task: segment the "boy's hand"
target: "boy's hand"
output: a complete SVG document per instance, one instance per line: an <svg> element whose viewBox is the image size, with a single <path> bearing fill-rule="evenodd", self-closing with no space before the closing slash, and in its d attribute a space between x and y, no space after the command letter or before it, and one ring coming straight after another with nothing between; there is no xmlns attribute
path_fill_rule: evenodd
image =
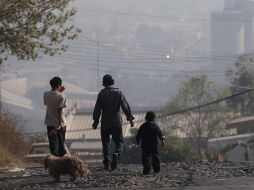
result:
<svg viewBox="0 0 254 190"><path fill-rule="evenodd" d="M59 131L61 128L61 126L57 126L59 127L55 127L54 130Z"/></svg>
<svg viewBox="0 0 254 190"><path fill-rule="evenodd" d="M131 127L134 127L134 123L132 119L130 122Z"/></svg>
<svg viewBox="0 0 254 190"><path fill-rule="evenodd" d="M64 88L66 87L62 86L61 85L60 92L62 92L66 89Z"/></svg>
<svg viewBox="0 0 254 190"><path fill-rule="evenodd" d="M161 141L162 145L162 147L165 147L165 141L163 141L165 140Z"/></svg>
<svg viewBox="0 0 254 190"><path fill-rule="evenodd" d="M134 149L138 147L140 145L136 144L133 144L129 146L129 148Z"/></svg>
<svg viewBox="0 0 254 190"><path fill-rule="evenodd" d="M97 129L98 123L99 122L94 121L92 125L93 129Z"/></svg>
<svg viewBox="0 0 254 190"><path fill-rule="evenodd" d="M51 130L56 133L61 129L61 126L57 127L55 127Z"/></svg>

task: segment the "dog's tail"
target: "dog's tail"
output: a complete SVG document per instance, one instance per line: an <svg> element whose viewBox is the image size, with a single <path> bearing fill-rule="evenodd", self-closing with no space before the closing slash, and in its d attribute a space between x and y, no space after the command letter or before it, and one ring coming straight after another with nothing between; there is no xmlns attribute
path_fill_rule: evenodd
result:
<svg viewBox="0 0 254 190"><path fill-rule="evenodd" d="M75 166L77 171L79 172L80 176L87 176L91 174L91 173L88 168L88 165L84 163L81 159L77 157L73 157L72 160L73 163L74 161L73 166Z"/></svg>

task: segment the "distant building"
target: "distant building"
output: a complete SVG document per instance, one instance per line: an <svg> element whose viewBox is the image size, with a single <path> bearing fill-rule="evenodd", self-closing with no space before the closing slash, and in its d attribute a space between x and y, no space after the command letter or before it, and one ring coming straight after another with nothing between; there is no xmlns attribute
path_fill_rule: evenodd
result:
<svg viewBox="0 0 254 190"><path fill-rule="evenodd" d="M233 144L239 141L246 143L249 141L254 139L254 133L249 133L251 134L234 135L232 136L213 138L208 140L208 149L213 151L218 154L220 153L220 151L228 145ZM236 146L236 147L227 153L226 160L235 161L245 161L244 155L245 151L245 149L241 146ZM254 161L254 150L252 147L249 151L249 155L250 161Z"/></svg>
<svg viewBox="0 0 254 190"><path fill-rule="evenodd" d="M214 12L211 15L211 44L212 52L217 52L221 52L232 55L233 54L239 54L248 53L254 50L254 2L250 0L224 0L224 11Z"/></svg>
<svg viewBox="0 0 254 190"><path fill-rule="evenodd" d="M226 146L230 144L233 144L239 141L246 143L254 140L254 116L243 116L245 117L240 117L230 120L226 125L226 129L230 130L231 136L214 138L208 140L208 145L209 149L213 150L218 153ZM244 161L244 154L245 150L242 146L238 146L232 150L228 152L228 160L237 161ZM249 154L250 160L253 161L254 159L254 149L250 147Z"/></svg>
<svg viewBox="0 0 254 190"><path fill-rule="evenodd" d="M240 135L245 134L254 133L254 116L244 116L246 117L242 117L236 118L227 123L226 128L230 130L232 135Z"/></svg>

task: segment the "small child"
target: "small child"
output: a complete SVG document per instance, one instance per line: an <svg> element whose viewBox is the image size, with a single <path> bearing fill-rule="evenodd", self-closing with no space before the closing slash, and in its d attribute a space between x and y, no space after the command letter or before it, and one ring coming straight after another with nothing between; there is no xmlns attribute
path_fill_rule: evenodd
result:
<svg viewBox="0 0 254 190"><path fill-rule="evenodd" d="M165 144L164 140L165 138L162 134L161 130L155 123L154 124L156 115L153 111L149 111L148 113L147 111L145 118L146 122L141 125L137 133L136 138L136 144L139 145L141 140L142 156L143 172L144 176L150 173L151 169L151 165L152 165L154 173L158 173L160 170L160 163L158 149L158 137L161 142L163 147Z"/></svg>

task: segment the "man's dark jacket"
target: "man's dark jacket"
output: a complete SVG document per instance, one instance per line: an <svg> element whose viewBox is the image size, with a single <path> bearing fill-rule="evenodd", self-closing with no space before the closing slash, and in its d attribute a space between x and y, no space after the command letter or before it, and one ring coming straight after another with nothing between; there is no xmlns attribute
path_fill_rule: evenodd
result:
<svg viewBox="0 0 254 190"><path fill-rule="evenodd" d="M118 88L110 87L105 87L98 95L93 115L93 120L98 123L101 115L102 115L101 121L102 127L105 125L121 125L122 123L121 113L120 108L121 107L123 111L126 116L128 121L130 121L134 119L132 115L130 107L123 94Z"/></svg>

